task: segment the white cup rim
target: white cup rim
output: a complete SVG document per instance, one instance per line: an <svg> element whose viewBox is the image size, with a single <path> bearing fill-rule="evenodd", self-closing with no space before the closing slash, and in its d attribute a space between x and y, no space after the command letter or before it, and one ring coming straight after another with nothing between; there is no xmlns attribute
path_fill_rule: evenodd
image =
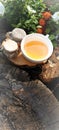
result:
<svg viewBox="0 0 59 130"><path fill-rule="evenodd" d="M21 42L21 49L22 53L26 59L32 62L39 63L44 62L46 60L52 55L53 51L53 45L51 41L48 37L48 35L46 35L35 33L31 33L33 34L29 34L25 36ZM24 49L24 45L26 44L26 41L30 39L31 42L33 38L36 39L38 39L39 40L40 38L40 40L43 39L44 39L44 42L43 43L47 45L49 53L48 51L48 53L46 57L41 59L36 60L34 59L33 59L27 55ZM32 38L32 39L31 40L31 38ZM36 41L37 41L38 40L36 40Z"/></svg>

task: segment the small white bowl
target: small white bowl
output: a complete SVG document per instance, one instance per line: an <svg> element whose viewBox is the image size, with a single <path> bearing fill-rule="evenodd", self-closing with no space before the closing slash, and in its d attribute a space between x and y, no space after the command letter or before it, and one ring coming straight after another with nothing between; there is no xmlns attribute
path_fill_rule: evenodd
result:
<svg viewBox="0 0 59 130"><path fill-rule="evenodd" d="M22 53L26 59L30 61L30 62L37 63L42 63L46 61L47 59L48 61L48 58L52 55L53 51L53 47L52 43L48 37L50 35L47 34L46 36L42 34L35 33L31 33L33 34L26 35L23 39L21 43L21 49ZM27 55L25 49L24 50L24 45L29 42L31 41L40 41L44 43L48 48L48 53L44 58L40 59L40 58L37 60L32 58ZM35 51L35 53L36 53L36 52Z"/></svg>

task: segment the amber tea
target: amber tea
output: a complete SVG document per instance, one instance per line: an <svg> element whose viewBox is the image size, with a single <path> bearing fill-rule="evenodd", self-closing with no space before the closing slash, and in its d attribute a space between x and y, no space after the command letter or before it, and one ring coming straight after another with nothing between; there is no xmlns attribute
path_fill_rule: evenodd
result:
<svg viewBox="0 0 59 130"><path fill-rule="evenodd" d="M47 44L46 46L43 42L39 41L31 41L27 42L24 46L24 49L27 55L28 56L33 59L36 60L42 59L46 57L48 53L48 49Z"/></svg>

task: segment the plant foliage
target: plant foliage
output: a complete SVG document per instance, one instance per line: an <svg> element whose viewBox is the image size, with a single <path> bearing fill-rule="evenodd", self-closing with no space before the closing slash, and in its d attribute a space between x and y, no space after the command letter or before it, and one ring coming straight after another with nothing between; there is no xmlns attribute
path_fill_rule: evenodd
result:
<svg viewBox="0 0 59 130"><path fill-rule="evenodd" d="M56 43L56 37L59 33L59 23L57 24L52 17L55 12L58 11L59 11L59 4L54 5L56 6L51 6L48 8L44 3L42 0L1 0L5 6L5 12L4 16L7 20L9 24L10 24L12 28L16 28L16 27L24 29L27 33L27 34L29 33L36 32L44 34L44 35L49 34L49 36L54 46Z"/></svg>
<svg viewBox="0 0 59 130"><path fill-rule="evenodd" d="M35 32L36 31L36 27L38 23L38 20L41 16L41 12L43 12L46 7L42 0L5 0L4 4L5 6L5 17L9 23L12 27L19 27L24 29L28 32L26 33ZM28 5L30 8L30 10L28 10ZM34 12L35 10L35 14Z"/></svg>

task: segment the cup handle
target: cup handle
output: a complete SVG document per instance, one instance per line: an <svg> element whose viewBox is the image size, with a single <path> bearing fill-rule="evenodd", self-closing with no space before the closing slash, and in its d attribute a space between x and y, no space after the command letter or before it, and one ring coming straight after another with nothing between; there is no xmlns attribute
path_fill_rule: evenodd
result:
<svg viewBox="0 0 59 130"><path fill-rule="evenodd" d="M44 37L49 38L49 34L48 34Z"/></svg>

